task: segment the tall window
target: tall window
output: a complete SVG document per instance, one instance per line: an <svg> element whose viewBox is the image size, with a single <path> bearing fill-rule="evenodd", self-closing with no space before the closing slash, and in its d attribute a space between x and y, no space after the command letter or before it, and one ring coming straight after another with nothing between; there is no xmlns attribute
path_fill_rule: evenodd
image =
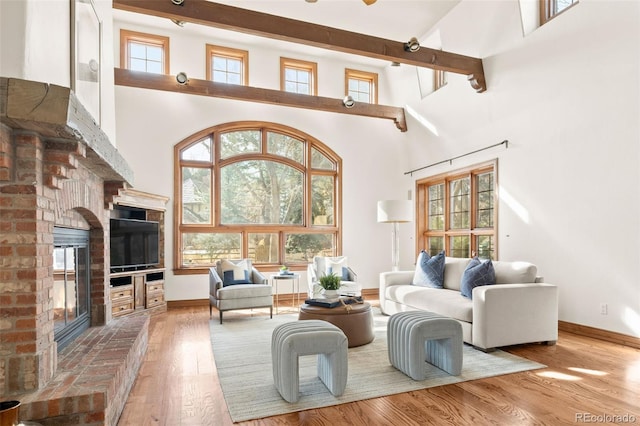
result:
<svg viewBox="0 0 640 426"><path fill-rule="evenodd" d="M433 255L444 250L447 256L465 258L475 255L482 258L496 259L497 212L496 206L496 161L466 169L417 181L417 197L419 201L418 232L418 240L421 245L420 249L424 249Z"/></svg>
<svg viewBox="0 0 640 426"><path fill-rule="evenodd" d="M121 47L120 45L121 57L121 68L139 71L162 74L169 74L169 38L161 36L130 31L122 29L120 33Z"/></svg>
<svg viewBox="0 0 640 426"><path fill-rule="evenodd" d="M288 92L312 95L317 95L317 63L281 57L280 66L281 64L281 90Z"/></svg>
<svg viewBox="0 0 640 426"><path fill-rule="evenodd" d="M540 0L540 25L542 25L574 4L578 3L578 0Z"/></svg>
<svg viewBox="0 0 640 426"><path fill-rule="evenodd" d="M281 265L307 265L315 255L331 256L340 254L340 241L341 159L323 144L308 135L286 126L256 122L239 122L220 125L198 133L175 146L176 179L175 184L176 214L174 253L177 267L187 272L208 267L223 258L251 258L254 263L266 267Z"/></svg>
<svg viewBox="0 0 640 426"><path fill-rule="evenodd" d="M345 94L351 96L357 102L363 102L373 104L377 104L378 100L378 95L377 91L378 83L378 77L377 73L373 73L349 69L345 69Z"/></svg>
<svg viewBox="0 0 640 426"><path fill-rule="evenodd" d="M248 52L244 50L234 49L206 44L206 79L218 82L241 85L248 85Z"/></svg>
<svg viewBox="0 0 640 426"><path fill-rule="evenodd" d="M433 70L434 74L434 91L439 89L447 84L447 76L445 71L441 70Z"/></svg>

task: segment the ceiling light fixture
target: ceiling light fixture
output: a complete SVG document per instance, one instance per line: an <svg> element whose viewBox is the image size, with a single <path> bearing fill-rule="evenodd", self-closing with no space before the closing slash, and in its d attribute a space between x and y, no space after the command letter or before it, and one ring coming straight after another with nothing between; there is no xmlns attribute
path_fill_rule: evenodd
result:
<svg viewBox="0 0 640 426"><path fill-rule="evenodd" d="M400 65L400 62L393 61L392 63L391 61L391 66L394 67L400 67L401 63Z"/></svg>
<svg viewBox="0 0 640 426"><path fill-rule="evenodd" d="M420 49L420 45L416 37L412 37L408 42L404 43L404 50L408 52L412 52L412 53L417 51Z"/></svg>
<svg viewBox="0 0 640 426"><path fill-rule="evenodd" d="M184 27L185 23L185 21L183 21L175 19L170 19L173 23L180 27Z"/></svg>
<svg viewBox="0 0 640 426"><path fill-rule="evenodd" d="M348 95L344 97L343 101L342 101L344 106L347 108L351 108L355 105L355 101L352 96Z"/></svg>
<svg viewBox="0 0 640 426"><path fill-rule="evenodd" d="M185 0L171 0L172 3L176 5L183 5L183 4Z"/></svg>
<svg viewBox="0 0 640 426"><path fill-rule="evenodd" d="M176 81L181 85L186 85L188 82L188 77L186 73L182 72L181 72L176 75Z"/></svg>

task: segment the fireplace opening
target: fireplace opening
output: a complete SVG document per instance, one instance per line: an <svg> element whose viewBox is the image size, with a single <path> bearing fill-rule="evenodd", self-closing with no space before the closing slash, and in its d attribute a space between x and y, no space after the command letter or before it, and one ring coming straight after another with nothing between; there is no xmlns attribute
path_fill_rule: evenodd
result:
<svg viewBox="0 0 640 426"><path fill-rule="evenodd" d="M54 227L53 273L54 277L53 296L54 339L57 343L57 349L59 352L90 326L90 232L86 230Z"/></svg>

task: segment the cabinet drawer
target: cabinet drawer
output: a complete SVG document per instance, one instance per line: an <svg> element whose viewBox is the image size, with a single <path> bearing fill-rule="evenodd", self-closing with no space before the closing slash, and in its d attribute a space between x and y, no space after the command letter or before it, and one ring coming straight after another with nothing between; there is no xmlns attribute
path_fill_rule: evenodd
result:
<svg viewBox="0 0 640 426"><path fill-rule="evenodd" d="M159 290L163 290L164 286L164 282L162 281L155 281L151 282L147 282L147 294L158 291Z"/></svg>
<svg viewBox="0 0 640 426"><path fill-rule="evenodd" d="M111 287L111 298L113 302L119 299L132 298L134 293L133 292L133 285L125 285L121 286Z"/></svg>
<svg viewBox="0 0 640 426"><path fill-rule="evenodd" d="M130 300L122 302L123 303L113 304L112 307L112 317L116 317L128 314L134 310L134 306L133 301L131 298Z"/></svg>
<svg viewBox="0 0 640 426"><path fill-rule="evenodd" d="M157 293L153 295L148 295L147 300L147 308L150 308L155 306L162 305L164 302L164 295L161 293Z"/></svg>

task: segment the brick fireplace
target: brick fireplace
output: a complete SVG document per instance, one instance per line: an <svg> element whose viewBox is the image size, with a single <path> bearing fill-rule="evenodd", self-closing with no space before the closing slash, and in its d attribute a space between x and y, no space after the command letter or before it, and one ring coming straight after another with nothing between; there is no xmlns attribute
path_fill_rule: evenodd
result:
<svg viewBox="0 0 640 426"><path fill-rule="evenodd" d="M113 406L114 402L123 405L146 348L148 318L112 320L109 293L109 221L113 198L132 183L132 171L69 88L24 80L0 78L0 400L21 399L20 420L35 420L44 424L115 424L122 408ZM89 234L90 269L89 292L90 337L85 334L59 354L54 338L53 273L53 227L87 230ZM99 378L84 378L90 365L95 373L100 369ZM119 357L111 366L105 359ZM125 361L129 364L124 371L119 371Z"/></svg>

